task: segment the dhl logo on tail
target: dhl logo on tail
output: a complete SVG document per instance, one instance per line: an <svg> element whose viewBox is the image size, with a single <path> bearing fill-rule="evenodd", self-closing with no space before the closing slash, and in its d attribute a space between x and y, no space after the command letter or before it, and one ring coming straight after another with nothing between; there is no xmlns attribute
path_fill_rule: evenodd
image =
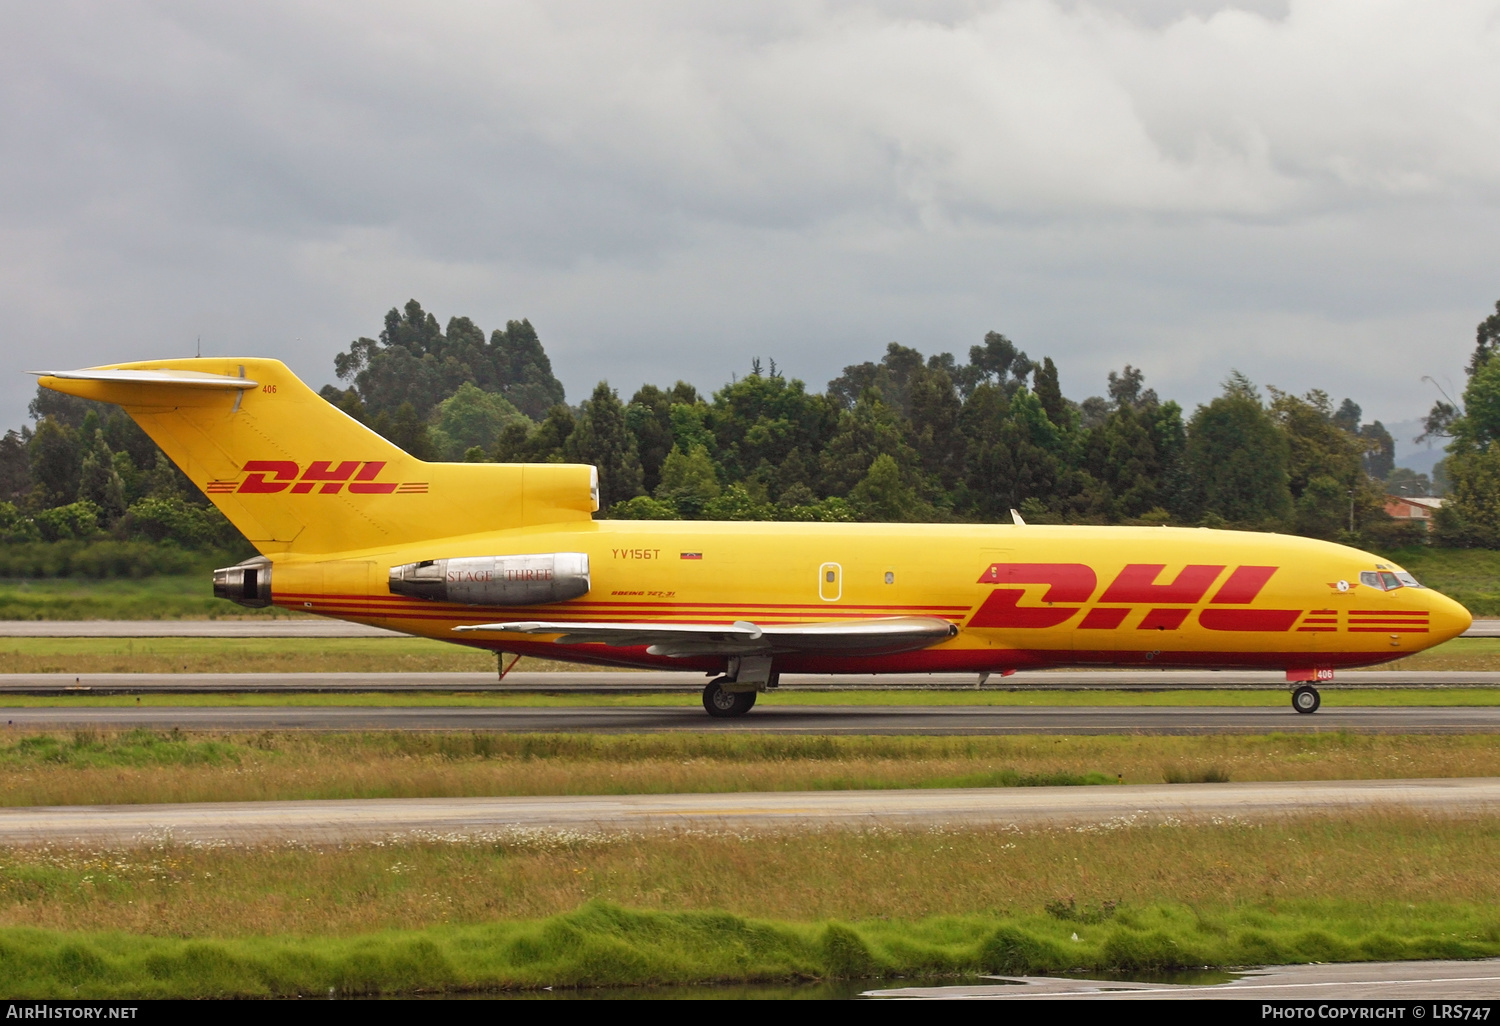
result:
<svg viewBox="0 0 1500 1026"><path fill-rule="evenodd" d="M333 460L311 462L304 471L295 461L254 459L246 462L240 478L209 481L204 488L207 494L338 494L346 488L348 493L376 495L399 494L420 494L428 492L428 482L393 482L377 480L387 465L387 461Z"/></svg>

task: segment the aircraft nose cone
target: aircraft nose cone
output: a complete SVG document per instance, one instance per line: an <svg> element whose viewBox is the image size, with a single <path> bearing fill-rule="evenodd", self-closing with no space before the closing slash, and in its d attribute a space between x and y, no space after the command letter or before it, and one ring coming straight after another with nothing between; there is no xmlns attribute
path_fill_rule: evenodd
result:
<svg viewBox="0 0 1500 1026"><path fill-rule="evenodd" d="M1469 611L1459 603L1437 592L1431 592L1429 631L1434 643L1440 643L1460 635L1472 626L1473 618Z"/></svg>

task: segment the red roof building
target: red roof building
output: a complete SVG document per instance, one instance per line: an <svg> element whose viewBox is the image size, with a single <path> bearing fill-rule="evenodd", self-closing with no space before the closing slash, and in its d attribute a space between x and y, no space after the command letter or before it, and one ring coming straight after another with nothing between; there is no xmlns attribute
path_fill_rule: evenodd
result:
<svg viewBox="0 0 1500 1026"><path fill-rule="evenodd" d="M1432 517L1445 501L1439 497L1424 496L1418 497L1398 496L1386 495L1385 512L1394 519L1423 521L1429 531L1432 526Z"/></svg>

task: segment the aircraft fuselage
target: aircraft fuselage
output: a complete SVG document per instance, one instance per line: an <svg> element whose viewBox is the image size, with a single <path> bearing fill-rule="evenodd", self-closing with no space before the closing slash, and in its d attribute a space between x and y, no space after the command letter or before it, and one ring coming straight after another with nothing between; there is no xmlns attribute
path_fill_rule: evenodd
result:
<svg viewBox="0 0 1500 1026"><path fill-rule="evenodd" d="M1385 559L1345 546L1290 536L1200 529L1106 527L598 521L465 536L331 558L275 557L273 601L290 608L496 650L616 666L717 671L723 658L652 655L645 646L561 645L537 636L455 634L453 628L487 620L650 621L663 624L752 622L761 626L899 616L942 617L960 628L955 637L926 649L886 655L794 653L776 657L780 672L844 673L994 671L1059 666L1321 669L1375 665L1454 638L1472 622L1463 607L1429 588L1380 586L1401 569ZM549 604L490 606L428 600L391 593L388 577L392 565L469 556L556 552L585 553L591 572L587 595Z"/></svg>

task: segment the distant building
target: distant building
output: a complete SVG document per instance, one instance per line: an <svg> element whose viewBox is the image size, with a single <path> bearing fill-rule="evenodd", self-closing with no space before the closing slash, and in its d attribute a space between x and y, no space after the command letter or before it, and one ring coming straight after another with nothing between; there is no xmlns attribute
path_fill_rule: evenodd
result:
<svg viewBox="0 0 1500 1026"><path fill-rule="evenodd" d="M1429 532L1432 527L1432 519L1435 513L1444 503L1444 499L1440 497L1425 496L1415 497L1387 495L1384 509L1387 514L1395 520L1422 521Z"/></svg>

